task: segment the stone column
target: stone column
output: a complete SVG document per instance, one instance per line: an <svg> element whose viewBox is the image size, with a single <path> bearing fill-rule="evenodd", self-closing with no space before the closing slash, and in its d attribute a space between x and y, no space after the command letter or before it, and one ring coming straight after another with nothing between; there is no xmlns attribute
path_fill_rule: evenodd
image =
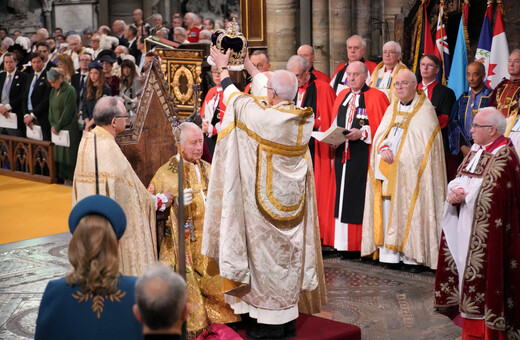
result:
<svg viewBox="0 0 520 340"><path fill-rule="evenodd" d="M329 44L329 5L328 0L312 0L312 42L315 52L314 68L329 75L335 70L330 70L329 55L330 51Z"/></svg>
<svg viewBox="0 0 520 340"><path fill-rule="evenodd" d="M45 27L49 32L50 35L53 35L53 31L51 14L53 9L53 0L45 0L43 1L42 2L42 10L44 14L45 22Z"/></svg>
<svg viewBox="0 0 520 340"><path fill-rule="evenodd" d="M329 38L330 50L330 68L333 72L337 66L347 60L346 45L346 39L352 35L351 15L352 5L352 0L329 0L329 20L330 34Z"/></svg>
<svg viewBox="0 0 520 340"><path fill-rule="evenodd" d="M375 56L382 56L382 45L385 43L382 41L383 37L383 31L385 28L385 24L383 20L383 0L371 0L371 19L372 17L370 37L371 38L370 45L370 53L368 53L369 49L367 45L367 51L365 55L369 58Z"/></svg>
<svg viewBox="0 0 520 340"><path fill-rule="evenodd" d="M352 13L353 33L361 36L366 39L367 45L365 53L365 58L371 56L371 7L370 1L352 1Z"/></svg>
<svg viewBox="0 0 520 340"><path fill-rule="evenodd" d="M387 24L388 30L387 29L388 34L384 36L385 41L396 40L395 35L395 20L396 16L400 14L404 11L408 12L409 4L409 0L384 0L384 20Z"/></svg>
<svg viewBox="0 0 520 340"><path fill-rule="evenodd" d="M286 63L290 57L296 53L297 46L296 37L296 30L298 22L296 15L298 2L295 0L266 0L266 19L267 43L270 60L272 66L271 70L285 69Z"/></svg>

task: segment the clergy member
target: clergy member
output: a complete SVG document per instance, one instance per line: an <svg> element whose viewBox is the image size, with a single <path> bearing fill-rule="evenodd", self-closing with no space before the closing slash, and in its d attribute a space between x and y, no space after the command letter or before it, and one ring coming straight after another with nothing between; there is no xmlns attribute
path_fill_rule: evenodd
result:
<svg viewBox="0 0 520 340"><path fill-rule="evenodd" d="M265 84L267 91L267 103L240 92L231 82L227 68L230 51L224 56L214 47L211 51L212 58L220 68L225 102L227 108L214 157L207 200L202 249L204 255L219 259L220 275L226 279L226 300L237 313L247 313L258 322L257 328L246 333L251 338L281 339L296 335L295 321L298 316L298 303L300 291L310 291L317 287L316 263L317 257L315 232L316 213L314 183L308 145L314 122L312 110L298 108L292 100L296 95L298 87L297 79L291 72L283 70L275 71L268 81L265 75L258 72L246 57L244 65L253 78L253 90Z"/></svg>
<svg viewBox="0 0 520 340"><path fill-rule="evenodd" d="M315 69L314 68L313 64L315 59L315 55L313 47L310 45L304 44L299 47L297 51L297 55L301 56L308 60L310 67L310 71L316 78L324 81L328 83L330 82L330 79L328 75L322 72Z"/></svg>
<svg viewBox="0 0 520 340"><path fill-rule="evenodd" d="M332 107L336 96L329 84L316 78L310 71L309 62L303 57L294 54L287 63L287 70L291 72L297 77L298 85L298 92L294 100L297 106L301 108L312 108L314 115L313 131L325 131L330 127L332 118L331 117ZM314 167L314 174L320 229L327 229L331 228L332 221L331 216L327 215L329 203L327 193L327 187L333 173L332 171L330 149L327 143L316 141L312 136L309 142L309 147Z"/></svg>
<svg viewBox="0 0 520 340"><path fill-rule="evenodd" d="M368 81L370 76L370 75L374 70L376 68L377 64L371 61L364 59L364 54L366 50L366 40L362 37L358 35L354 35L347 39L346 43L347 49L347 62L340 64L335 70L331 80L330 84L336 93L338 94L343 90L349 87L347 83L347 79L346 70L349 64L355 61L359 61L365 64L368 70L369 74Z"/></svg>
<svg viewBox="0 0 520 340"><path fill-rule="evenodd" d="M434 108L424 94L416 91L417 83L415 75L410 70L402 70L395 77L395 85L396 98L387 109L373 140L369 165L363 222L361 256L372 255L392 267L396 267L402 260L409 271L420 271L419 264L435 269L437 265L440 225L442 217L446 178L444 155L439 123Z"/></svg>
<svg viewBox="0 0 520 340"><path fill-rule="evenodd" d="M329 204L329 215L334 216L334 227L324 231L320 223L320 229L324 235L323 244L333 246L336 250L345 251L344 257L359 257L361 248L362 224L365 199L365 192L369 154L373 136L377 130L389 103L385 94L377 89L370 88L365 84L368 77L368 70L365 64L359 61L353 61L347 68L347 77L350 88L343 90L335 100L333 110L335 114L333 125L344 127L350 132L345 135L345 142L334 146L334 175L329 196L329 201L335 204Z"/></svg>
<svg viewBox="0 0 520 340"><path fill-rule="evenodd" d="M484 84L485 74L485 66L481 63L476 61L469 64L467 68L467 78L470 89L462 94L456 102L453 107L448 128L448 132L450 152L455 155L462 151L463 157L467 155L473 142L470 132L474 118L479 109L487 107L489 103L492 90Z"/></svg>
<svg viewBox="0 0 520 340"><path fill-rule="evenodd" d="M518 156L511 141L503 136L507 126L506 120L501 112L492 107L479 110L473 121L471 131L474 143L462 164L456 178L449 183L442 226L443 233L441 240L435 286L435 310L452 318L460 313L462 317L462 339L515 339L520 332L520 272L518 268L520 261L520 177Z"/></svg>
<svg viewBox="0 0 520 340"><path fill-rule="evenodd" d="M225 106L223 102L223 92L219 74L216 66L211 66L211 73L215 86L209 89L202 104L201 111L201 117L203 121L202 126L202 131L205 136L206 143L211 154L213 156L214 151L217 140L218 134L221 130L221 124L225 110Z"/></svg>
<svg viewBox="0 0 520 340"><path fill-rule="evenodd" d="M234 314L233 310L225 303L223 294L222 279L219 274L218 266L214 259L201 254L201 248L205 208L211 165L201 159L204 141L202 131L195 123L185 122L180 125L180 148L182 153L184 177L184 188L185 220L190 228L186 238L186 255L190 260L186 262L186 280L188 287L188 301L191 306L187 324L188 338L195 338L209 328L210 324L220 324L240 321L240 317ZM176 202L179 195L178 182L179 155L175 155L166 163L157 170L148 188L151 193L171 192L174 197L173 204L167 224L165 235L161 242L159 257L160 261L167 263L174 271L178 270L178 255L177 215L178 207Z"/></svg>
<svg viewBox="0 0 520 340"><path fill-rule="evenodd" d="M89 132L84 132L79 148L73 183L73 205L85 197L96 193L96 176L99 175L99 194L110 197L120 204L124 211L127 219L127 230L119 242L120 263L119 267L122 274L127 275L140 276L144 271L149 263L156 261L157 257L155 212L156 206L152 197L140 180L115 140L116 135L124 131L128 116L123 103L119 98L107 96L100 98L94 109L94 119L96 127ZM95 154L97 149L97 168L96 170ZM96 136L97 148L94 145L94 136Z"/></svg>
<svg viewBox="0 0 520 340"><path fill-rule="evenodd" d="M260 72L269 72L271 67L270 60L266 50L256 50L250 55L250 60L254 67ZM245 86L244 93L252 94L251 93L251 89L252 81ZM252 80L252 76L250 74L251 78Z"/></svg>
<svg viewBox="0 0 520 340"><path fill-rule="evenodd" d="M383 60L377 66L372 73L369 86L379 89L385 93L388 97L391 103L395 98L394 88L393 85L396 80L396 76L399 71L404 69L408 69L401 61L402 54L400 44L394 41L388 41L383 46L382 55L383 53Z"/></svg>
<svg viewBox="0 0 520 340"><path fill-rule="evenodd" d="M520 49L515 49L510 55L508 61L508 72L510 75L510 79L505 79L497 85L492 94L489 106L493 106L503 113L507 120L507 126L505 136L511 138L517 152L520 153L520 120L519 111L520 89Z"/></svg>

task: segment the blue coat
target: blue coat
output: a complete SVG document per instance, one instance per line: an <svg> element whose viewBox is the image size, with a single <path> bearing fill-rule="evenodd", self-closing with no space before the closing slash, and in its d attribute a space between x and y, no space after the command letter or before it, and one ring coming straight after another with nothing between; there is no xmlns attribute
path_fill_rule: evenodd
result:
<svg viewBox="0 0 520 340"><path fill-rule="evenodd" d="M90 294L85 295L80 292L78 286L71 286L67 285L64 278L57 279L49 282L42 298L37 319L35 339L142 339L142 325L135 318L131 309L135 302L134 289L137 277L121 276L118 285L118 291L110 296L94 296Z"/></svg>
<svg viewBox="0 0 520 340"><path fill-rule="evenodd" d="M453 154L458 154L460 150L460 146L463 145L472 146L472 140L470 132L472 122L477 109L488 107L492 90L485 86L476 95L474 104L470 91L464 92L454 104L452 110L448 127L448 135L450 151Z"/></svg>

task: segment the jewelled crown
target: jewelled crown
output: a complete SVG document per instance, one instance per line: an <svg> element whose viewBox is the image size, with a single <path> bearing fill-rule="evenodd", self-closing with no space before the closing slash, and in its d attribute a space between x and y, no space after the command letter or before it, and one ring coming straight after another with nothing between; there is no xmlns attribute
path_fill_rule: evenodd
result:
<svg viewBox="0 0 520 340"><path fill-rule="evenodd" d="M231 70L242 70L244 66L244 60L246 55L248 42L246 38L240 33L238 23L233 19L230 26L227 30L220 29L213 32L212 37L212 45L217 47L222 53L226 53L227 49L231 49L231 52L229 60L228 67ZM211 57L207 60L211 65L215 65Z"/></svg>

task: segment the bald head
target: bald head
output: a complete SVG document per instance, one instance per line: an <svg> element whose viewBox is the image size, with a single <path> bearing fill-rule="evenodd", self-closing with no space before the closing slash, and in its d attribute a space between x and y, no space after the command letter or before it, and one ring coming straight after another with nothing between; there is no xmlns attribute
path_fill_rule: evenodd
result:
<svg viewBox="0 0 520 340"><path fill-rule="evenodd" d="M395 92L398 99L403 103L407 103L411 101L414 97L416 93L417 81L415 74L409 70L402 70L397 73L395 84L394 82Z"/></svg>
<svg viewBox="0 0 520 340"><path fill-rule="evenodd" d="M315 57L313 47L309 45L305 44L299 47L296 54L306 59L309 62L310 68L311 66L312 68Z"/></svg>

